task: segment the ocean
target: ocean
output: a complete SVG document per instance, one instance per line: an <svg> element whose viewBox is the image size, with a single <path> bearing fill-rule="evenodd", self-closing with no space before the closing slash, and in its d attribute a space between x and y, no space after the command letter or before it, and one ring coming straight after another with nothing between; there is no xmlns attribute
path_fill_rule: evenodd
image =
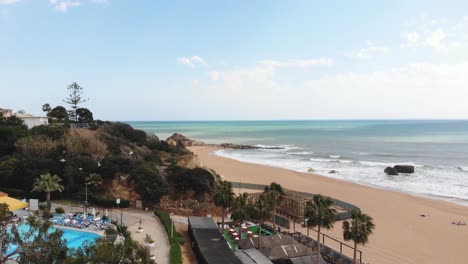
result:
<svg viewBox="0 0 468 264"><path fill-rule="evenodd" d="M468 120L354 120L352 121L232 121L164 122L127 122L135 128L140 129L164 139L176 132L207 143L227 143L246 144L270 147L280 147L284 149L264 149L238 150L226 149L217 151L213 154L242 161L284 168L306 173L310 168L321 175L375 187L389 189L413 194L438 198L462 204L468 205ZM384 173L384 168L398 164L415 165L415 173L390 176ZM336 174L328 173L335 169Z"/></svg>

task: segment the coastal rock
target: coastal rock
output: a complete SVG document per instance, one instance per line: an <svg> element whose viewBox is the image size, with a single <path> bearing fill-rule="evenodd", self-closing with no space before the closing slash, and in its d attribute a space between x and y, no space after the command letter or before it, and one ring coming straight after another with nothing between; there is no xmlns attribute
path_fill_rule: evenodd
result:
<svg viewBox="0 0 468 264"><path fill-rule="evenodd" d="M205 142L192 140L183 135L178 133L174 133L174 134L167 138L167 143L174 146L179 145L186 147L195 146L203 146Z"/></svg>
<svg viewBox="0 0 468 264"><path fill-rule="evenodd" d="M190 169L196 168L198 167L202 167L201 161L199 160L197 156L191 153L180 157L178 161L177 160L177 165L183 167Z"/></svg>
<svg viewBox="0 0 468 264"><path fill-rule="evenodd" d="M396 165L392 168L398 173L414 173L415 169L415 167L411 165Z"/></svg>
<svg viewBox="0 0 468 264"><path fill-rule="evenodd" d="M390 167L386 167L384 171L386 174L391 175L398 175L398 173L394 168Z"/></svg>
<svg viewBox="0 0 468 264"><path fill-rule="evenodd" d="M171 139L167 139L167 143L170 145L175 147L176 145L177 147L177 142L175 140Z"/></svg>
<svg viewBox="0 0 468 264"><path fill-rule="evenodd" d="M312 168L310 168L310 170L309 168L307 172L312 173L316 171Z"/></svg>
<svg viewBox="0 0 468 264"><path fill-rule="evenodd" d="M268 147L249 145L245 145L228 143L224 143L219 145L224 148L235 149L242 149L240 150L248 149L273 149L271 150L278 149L285 149L282 147Z"/></svg>
<svg viewBox="0 0 468 264"><path fill-rule="evenodd" d="M339 172L335 170L334 170L329 171L330 174L335 174Z"/></svg>

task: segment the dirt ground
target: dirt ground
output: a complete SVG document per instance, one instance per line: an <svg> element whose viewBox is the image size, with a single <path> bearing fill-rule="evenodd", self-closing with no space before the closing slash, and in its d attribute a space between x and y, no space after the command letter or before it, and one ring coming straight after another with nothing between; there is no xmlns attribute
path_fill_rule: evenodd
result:
<svg viewBox="0 0 468 264"><path fill-rule="evenodd" d="M191 242L190 238L188 234L188 226L185 224L175 222L175 225L177 232L181 233L184 237L185 242L183 246L181 246L182 254L182 259L184 264L198 264L198 262L194 253L191 247Z"/></svg>

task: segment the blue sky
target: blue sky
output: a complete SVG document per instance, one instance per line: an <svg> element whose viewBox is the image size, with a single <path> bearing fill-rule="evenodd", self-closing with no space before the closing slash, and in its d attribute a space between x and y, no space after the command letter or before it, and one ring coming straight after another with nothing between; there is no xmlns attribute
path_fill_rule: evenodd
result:
<svg viewBox="0 0 468 264"><path fill-rule="evenodd" d="M39 115L43 103L62 104L68 83L75 81L80 83L91 100L84 105L92 110L97 118L112 120L326 119L447 118L468 118L468 1L188 1L72 0L0 0L0 107L20 109Z"/></svg>

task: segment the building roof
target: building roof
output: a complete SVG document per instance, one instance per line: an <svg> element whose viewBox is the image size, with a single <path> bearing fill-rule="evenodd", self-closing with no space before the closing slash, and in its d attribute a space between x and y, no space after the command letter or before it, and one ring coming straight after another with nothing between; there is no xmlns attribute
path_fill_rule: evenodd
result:
<svg viewBox="0 0 468 264"><path fill-rule="evenodd" d="M271 247L260 248L259 251L270 259L270 260L287 259L303 256L305 256L309 255L313 253L311 248L309 248L301 244L291 244L287 245L283 245L279 246Z"/></svg>
<svg viewBox="0 0 468 264"><path fill-rule="evenodd" d="M221 234L216 224L212 218L206 217L189 217L189 223L192 235L203 257L207 263L211 264L211 263L215 264L219 263L224 264L243 264L233 253L229 247L225 239Z"/></svg>
<svg viewBox="0 0 468 264"><path fill-rule="evenodd" d="M310 255L306 256L303 256L289 259L290 264L317 264L317 255ZM324 261L322 257L320 257L320 263L318 264L326 264L328 263Z"/></svg>
<svg viewBox="0 0 468 264"><path fill-rule="evenodd" d="M219 229L218 227L212 218L208 217L202 217L192 216L188 218L190 225L192 229L214 229L219 231Z"/></svg>
<svg viewBox="0 0 468 264"><path fill-rule="evenodd" d="M300 244L300 243L290 236L281 234L275 234L277 235L263 236L261 240L261 244L262 248L266 248L265 247L269 248L277 246L287 245L294 244ZM238 247L241 249L245 249L258 248L258 238L246 238L238 241Z"/></svg>
<svg viewBox="0 0 468 264"><path fill-rule="evenodd" d="M249 249L245 250L238 250L234 253L240 261L244 264L272 264L272 262L264 255L259 251L256 249Z"/></svg>
<svg viewBox="0 0 468 264"><path fill-rule="evenodd" d="M40 116L36 116L29 114L17 114L15 115L19 118L48 118L46 117Z"/></svg>

